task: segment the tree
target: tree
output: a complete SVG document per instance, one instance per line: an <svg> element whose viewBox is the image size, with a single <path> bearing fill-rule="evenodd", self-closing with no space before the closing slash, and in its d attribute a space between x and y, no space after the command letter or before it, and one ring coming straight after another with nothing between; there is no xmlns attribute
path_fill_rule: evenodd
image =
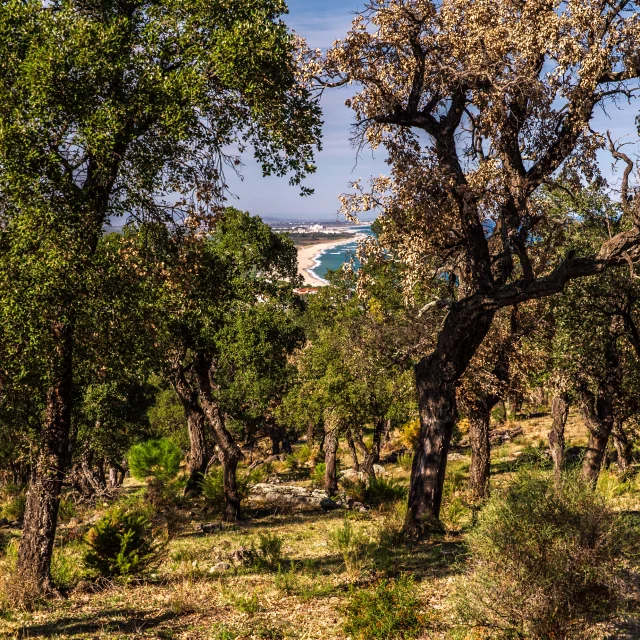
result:
<svg viewBox="0 0 640 640"><path fill-rule="evenodd" d="M240 500L236 480L236 469L242 455L232 423L253 427L271 412L273 402L285 392L289 354L301 343L302 333L297 317L303 303L294 290L298 282L296 249L290 239L274 232L258 218L229 207L221 212L208 234L186 232L172 233L164 225L145 225L127 239L135 261L153 265L149 278L153 283L153 309L145 325L158 351L157 358L179 397L188 399L186 418L190 420L192 406L199 417L198 423L190 422L191 445L194 450L194 431L199 441L205 441L210 436L217 447L223 473L227 518L234 520L240 516ZM202 473L191 460L192 475Z"/></svg>
<svg viewBox="0 0 640 640"><path fill-rule="evenodd" d="M61 482L68 466L73 400L73 376L78 316L85 302L84 283L91 278L92 262L104 225L112 216L127 215L137 219L186 219L191 225L203 224L224 196L223 168L238 163L228 150L251 145L266 174L290 174L295 185L313 168L310 164L319 129L318 109L294 78L294 40L279 17L286 9L280 0L155 2L136 0L98 3L71 0L6 2L0 5L0 212L2 216L2 317L10 369L40 370L47 388L44 418L37 437L38 449L33 464L18 565L21 575L32 574L39 585L47 586Z"/></svg>
<svg viewBox="0 0 640 640"><path fill-rule="evenodd" d="M394 248L411 268L409 281L447 277L456 282L453 296L432 301L429 311L442 317L434 350L423 355L415 370L421 426L412 472L406 528L411 534L423 535L439 515L447 455L457 412L456 386L492 324L498 309L560 292L570 280L594 274L639 256L640 199L631 200L628 171L621 186L624 216L611 228L616 233L596 250L581 254L566 254L554 264L536 265L535 252L545 248L542 232L550 223L545 186L565 177L579 190L581 183L602 184L594 158L606 142L589 127L596 110L624 97L635 99L640 25L636 2L504 0L488 3L471 0L371 0L355 19L351 31L324 55L307 52L305 70L322 87L350 84L360 87L348 102L356 113L356 143L385 148L392 175L373 179L370 191L358 183L356 192L343 197L343 210L349 217L373 209L380 210L381 244Z"/></svg>

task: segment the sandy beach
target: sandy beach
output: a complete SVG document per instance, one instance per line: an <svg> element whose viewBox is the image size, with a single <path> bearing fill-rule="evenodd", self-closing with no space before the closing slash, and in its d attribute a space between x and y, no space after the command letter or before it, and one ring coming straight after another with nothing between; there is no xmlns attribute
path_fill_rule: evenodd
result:
<svg viewBox="0 0 640 640"><path fill-rule="evenodd" d="M353 237L333 242L325 242L298 248L298 267L299 273L304 279L305 286L310 286L315 287L322 286L326 286L326 282L313 275L310 271L317 265L315 257L322 252L344 244L349 244L361 238L361 234L354 234Z"/></svg>

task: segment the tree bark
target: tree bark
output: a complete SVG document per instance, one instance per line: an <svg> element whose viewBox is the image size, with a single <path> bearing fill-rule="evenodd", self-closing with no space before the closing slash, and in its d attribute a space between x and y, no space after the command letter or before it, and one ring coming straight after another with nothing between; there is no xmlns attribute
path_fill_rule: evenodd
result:
<svg viewBox="0 0 640 640"><path fill-rule="evenodd" d="M332 416L325 419L325 436L324 440L325 462L325 489L330 495L334 495L338 493L337 474L337 461L338 439L338 426Z"/></svg>
<svg viewBox="0 0 640 640"><path fill-rule="evenodd" d="M377 419L374 424L374 429L371 450L368 449L362 437L362 433L358 433L355 438L355 442L363 457L363 461L360 468L365 473L371 478L375 478L375 474L374 465L378 463L380 459L381 444L386 422L382 419Z"/></svg>
<svg viewBox="0 0 640 640"><path fill-rule="evenodd" d="M54 334L59 343L58 349L59 363L54 372L54 383L47 392L45 416L40 437L40 449L32 468L28 491L22 536L19 549L17 571L21 581L33 581L38 590L47 590L50 585L50 568L56 531L61 488L70 460L70 444L73 380L73 337L71 329L67 324L56 328Z"/></svg>
<svg viewBox="0 0 640 640"><path fill-rule="evenodd" d="M201 355L199 355L194 366L194 370L198 381L198 398L205 415L212 428L213 436L220 451L219 456L223 469L223 481L226 507L224 514L225 519L232 521L239 519L241 512L240 506L241 498L238 491L236 473L238 464L242 456L242 452L230 433L226 428L223 415L214 399L212 390L213 386L210 376L211 363Z"/></svg>
<svg viewBox="0 0 640 640"><path fill-rule="evenodd" d="M421 429L413 463L410 483L408 507L405 529L409 535L417 537L427 535L439 518L448 453L452 433L457 417L456 384L488 332L495 314L491 311L477 311L454 307L449 312L439 335L435 350L415 366L415 373Z"/></svg>
<svg viewBox="0 0 640 640"><path fill-rule="evenodd" d="M468 485L473 498L477 500L483 500L488 496L490 476L490 462L491 458L490 449L490 420L491 410L494 404L489 398L484 397L479 399L467 408L469 423L469 434L472 454L469 475Z"/></svg>
<svg viewBox="0 0 640 640"><path fill-rule="evenodd" d="M615 418L612 433L617 454L618 469L623 475L627 471L631 463L631 444L623 427L621 420Z"/></svg>
<svg viewBox="0 0 640 640"><path fill-rule="evenodd" d="M356 472L360 472L361 469L353 436L351 430L347 434L347 442L351 457L352 457L353 467Z"/></svg>
<svg viewBox="0 0 640 640"><path fill-rule="evenodd" d="M555 481L559 481L564 467L565 429L569 411L569 400L567 392L561 392L553 397L551 408L552 420L552 427L548 437L554 466Z"/></svg>
<svg viewBox="0 0 640 640"><path fill-rule="evenodd" d="M202 489L202 480L206 472L207 466L212 456L211 446L207 434L207 427L205 415L198 401L198 393L193 388L187 379L184 370L181 366L176 366L170 374L171 383L182 404L184 413L187 420L190 443L190 449L188 461L188 469L189 475L184 492L186 496L194 497L201 494Z"/></svg>

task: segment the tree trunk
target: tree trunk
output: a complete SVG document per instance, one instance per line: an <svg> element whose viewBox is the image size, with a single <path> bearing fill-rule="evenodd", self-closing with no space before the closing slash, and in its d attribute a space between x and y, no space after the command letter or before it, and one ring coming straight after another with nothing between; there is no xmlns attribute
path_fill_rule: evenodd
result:
<svg viewBox="0 0 640 640"><path fill-rule="evenodd" d="M347 442L351 457L352 457L353 467L356 472L360 472L361 470L356 448L351 430L347 434Z"/></svg>
<svg viewBox="0 0 640 640"><path fill-rule="evenodd" d="M448 453L453 429L457 418L456 383L465 370L490 328L494 315L493 311L477 311L455 308L449 311L433 352L416 365L415 373L421 429L413 462L409 492L408 510L405 529L409 535L419 537L427 534L439 518Z"/></svg>
<svg viewBox="0 0 640 640"><path fill-rule="evenodd" d="M223 484L225 503L224 519L231 522L237 521L240 517L241 513L241 498L239 494L237 483L237 468L240 458L239 448L237 453L228 454L221 450L220 455L220 460L223 471Z"/></svg>
<svg viewBox="0 0 640 640"><path fill-rule="evenodd" d="M618 468L621 474L626 473L631 463L631 444L624 429L620 420L616 419L614 422L614 427L612 433L617 454L617 458Z"/></svg>
<svg viewBox="0 0 640 640"><path fill-rule="evenodd" d="M325 420L325 436L324 440L325 462L325 489L330 495L334 495L338 493L337 474L337 461L338 439L338 427L332 415Z"/></svg>
<svg viewBox="0 0 640 640"><path fill-rule="evenodd" d="M190 450L188 460L188 469L189 475L184 492L186 496L194 497L201 494L202 489L202 480L206 472L207 466L212 456L211 446L207 434L207 427L205 415L198 401L198 395L187 379L184 370L181 366L175 366L170 375L172 385L181 402L185 416L187 420L190 443Z"/></svg>
<svg viewBox="0 0 640 640"><path fill-rule="evenodd" d="M237 481L236 476L237 466L242 456L242 452L234 440L232 435L226 428L224 418L213 396L212 387L212 381L210 377L211 363L200 354L194 367L198 382L198 395L200 404L212 428L214 438L220 450L220 458L223 468L223 480L226 506L225 511L225 518L230 521L234 521L240 518L240 496L237 489Z"/></svg>
<svg viewBox="0 0 640 640"><path fill-rule="evenodd" d="M551 405L552 423L552 427L548 437L550 446L551 454L553 460L555 477L557 482L559 481L564 467L565 429L569 411L569 401L567 392L562 392L554 396Z"/></svg>
<svg viewBox="0 0 640 640"><path fill-rule="evenodd" d="M361 432L356 435L355 442L363 457L363 461L361 465L361 470L371 478L375 478L375 474L374 465L379 463L382 438L386 422L382 419L377 419L374 424L374 430L371 449L369 450L364 442Z"/></svg>
<svg viewBox="0 0 640 640"><path fill-rule="evenodd" d="M604 458L608 442L615 423L614 402L619 389L621 374L617 344L617 339L613 331L605 336L604 352L605 370L602 379L598 382L597 397L590 390L585 387L579 390L581 414L590 433L588 447L583 462L582 474L584 479L595 487L597 482Z"/></svg>
<svg viewBox="0 0 640 640"><path fill-rule="evenodd" d="M493 404L491 400L485 397L478 400L467 408L469 423L469 433L471 448L471 460L468 483L470 491L475 500L484 500L488 495L490 476L490 417Z"/></svg>
<svg viewBox="0 0 640 640"><path fill-rule="evenodd" d="M59 365L54 373L55 382L47 394L45 415L40 437L40 449L31 470L22 535L18 556L17 573L21 581L32 581L39 590L46 590L50 584L50 567L56 530L61 488L70 460L70 444L73 380L73 337L69 325L56 329L56 337L59 341Z"/></svg>

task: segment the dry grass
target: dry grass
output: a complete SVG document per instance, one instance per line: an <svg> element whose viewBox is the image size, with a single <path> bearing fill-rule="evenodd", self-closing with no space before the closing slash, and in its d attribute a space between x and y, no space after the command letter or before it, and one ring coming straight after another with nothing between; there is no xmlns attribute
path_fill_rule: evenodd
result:
<svg viewBox="0 0 640 640"><path fill-rule="evenodd" d="M83 579L62 598L53 599L33 611L7 606L0 613L0 638L56 638L91 639L156 638L229 640L233 638L294 639L344 639L342 610L352 584L363 588L385 577L396 577L406 572L414 576L421 600L443 627L429 632L424 638L461 638L465 636L448 636L445 629L452 616L450 598L456 579L464 570L465 535L474 517L466 498L466 476L469 464L468 452L462 452L451 459L443 515L448 530L441 538L413 545L401 539L402 510L394 506L364 514L350 512L347 517L362 542L362 562L355 572L332 542L336 531L344 526L345 512L294 514L278 514L247 510L247 520L205 536L196 530L197 523L210 520L195 503L185 507L185 514L194 509L198 515L182 522L176 536L168 544L166 557L155 573L138 582L96 584ZM493 453L494 486L507 481L512 472L510 466L524 449L545 439L550 423L548 416L525 421L525 434L516 441L496 448ZM239 548L251 548L260 533L269 531L283 539L281 570L256 567L250 562L233 562L232 557ZM622 489L617 478L604 475L601 488L622 509L637 509L640 502L640 481L629 481ZM576 415L571 414L567 431L570 444L585 444L585 431ZM398 464L387 468L392 476L407 483L409 471ZM11 557L0 553L0 582L9 568ZM344 466L351 466L348 452L341 452ZM300 484L310 484L303 474L295 481ZM282 466L276 469L286 479L287 470Z"/></svg>

